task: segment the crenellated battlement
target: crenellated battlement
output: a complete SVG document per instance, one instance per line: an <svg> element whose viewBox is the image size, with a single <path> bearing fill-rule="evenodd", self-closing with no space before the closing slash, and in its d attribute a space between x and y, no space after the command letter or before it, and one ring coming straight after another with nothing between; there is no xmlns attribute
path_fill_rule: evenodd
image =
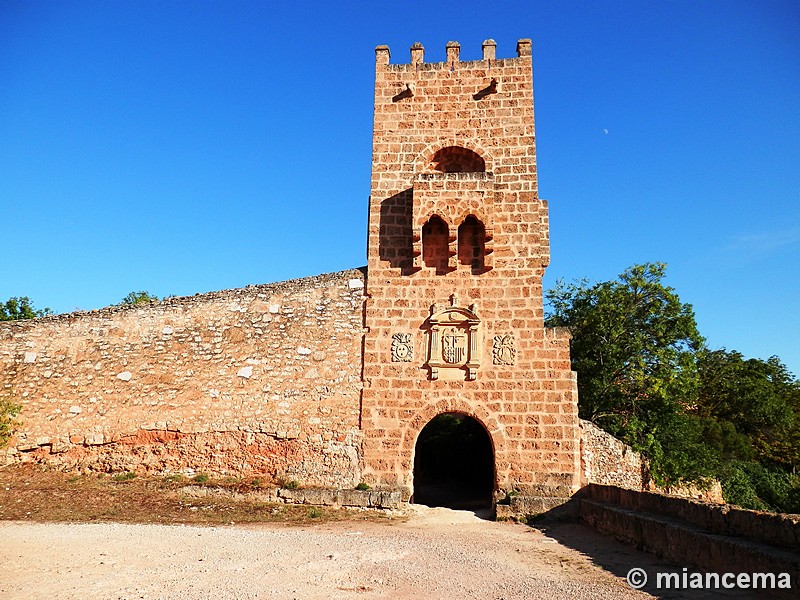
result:
<svg viewBox="0 0 800 600"><path fill-rule="evenodd" d="M377 67L386 66L400 67L409 65L418 66L422 64L448 66L460 63L460 53L461 45L456 41L450 41L445 45L446 55L446 61L439 63L424 63L424 46L419 42L415 42L410 48L410 63L390 64L391 53L389 46L385 45L376 46L376 63ZM470 62L492 62L497 60L496 53L497 43L491 39L487 39L482 43L483 58L478 61L466 61ZM530 59L532 42L529 38L518 39L516 49L517 55L516 59ZM501 60L516 60L513 58Z"/></svg>

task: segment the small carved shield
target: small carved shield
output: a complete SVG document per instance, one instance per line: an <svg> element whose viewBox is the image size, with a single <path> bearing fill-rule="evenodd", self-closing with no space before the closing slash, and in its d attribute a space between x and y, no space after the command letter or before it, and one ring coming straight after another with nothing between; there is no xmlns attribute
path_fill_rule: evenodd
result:
<svg viewBox="0 0 800 600"><path fill-rule="evenodd" d="M493 346L493 363L497 365L513 365L515 361L516 350L515 345L514 336L510 334L505 336L498 335L494 337Z"/></svg>
<svg viewBox="0 0 800 600"><path fill-rule="evenodd" d="M461 362L464 357L464 343L467 336L458 334L460 330L453 328L444 333L442 337L442 355L445 362L449 364L456 364Z"/></svg>
<svg viewBox="0 0 800 600"><path fill-rule="evenodd" d="M413 358L413 347L410 333L394 333L392 337L391 354L393 362L411 362Z"/></svg>

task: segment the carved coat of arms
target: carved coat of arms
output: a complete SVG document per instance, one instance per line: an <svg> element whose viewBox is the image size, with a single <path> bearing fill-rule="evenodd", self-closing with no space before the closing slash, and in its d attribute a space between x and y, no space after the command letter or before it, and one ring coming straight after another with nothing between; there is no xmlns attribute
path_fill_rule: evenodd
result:
<svg viewBox="0 0 800 600"><path fill-rule="evenodd" d="M514 336L510 334L506 335L495 335L493 343L493 363L497 365L514 365L515 363L516 352Z"/></svg>
<svg viewBox="0 0 800 600"><path fill-rule="evenodd" d="M443 331L442 336L442 355L445 362L449 364L456 364L461 363L464 358L465 350L466 334L460 331L456 328L448 328Z"/></svg>
<svg viewBox="0 0 800 600"><path fill-rule="evenodd" d="M392 335L391 356L393 362L411 362L413 358L413 347L410 333L396 333Z"/></svg>
<svg viewBox="0 0 800 600"><path fill-rule="evenodd" d="M468 308L459 306L457 299L453 294L449 307L443 308L437 305L431 306L431 314L426 323L428 344L426 365L430 370L431 380L442 379L473 381L476 377L477 370L480 365L480 342L479 331L480 321L475 313L475 304Z"/></svg>

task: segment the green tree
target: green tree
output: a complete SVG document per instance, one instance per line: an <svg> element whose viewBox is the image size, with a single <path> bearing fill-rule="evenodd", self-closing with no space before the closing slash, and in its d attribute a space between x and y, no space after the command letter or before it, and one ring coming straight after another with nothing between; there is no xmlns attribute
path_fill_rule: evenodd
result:
<svg viewBox="0 0 800 600"><path fill-rule="evenodd" d="M745 358L738 352L723 349L698 353L698 363L701 385L695 412L711 424L706 435L707 443L716 447L722 457L722 463L718 474L726 501L746 508L797 513L800 509L800 397L800 382L793 377L776 356L766 360Z"/></svg>
<svg viewBox="0 0 800 600"><path fill-rule="evenodd" d="M31 319L49 315L54 313L48 308L40 310L35 309L31 300L27 297L11 297L4 303L0 303L0 321L5 321L27 319Z"/></svg>
<svg viewBox="0 0 800 600"><path fill-rule="evenodd" d="M727 425L735 431L735 436L746 440L746 446L736 453L732 453L732 457L747 459L756 458L760 461L776 465L795 471L800 467L800 448L797 443L800 436L800 382L794 379L785 366L774 356L765 361L760 359L745 359L740 352L721 350L705 351L698 353L698 366L701 385L695 413L699 415Z"/></svg>
<svg viewBox="0 0 800 600"><path fill-rule="evenodd" d="M712 452L703 442L705 424L699 417L686 413L697 402L699 381L694 355L704 342L697 329L692 306L682 303L674 290L662 283L667 267L662 263L648 263L628 268L617 280L590 285L586 281L570 284L559 283L545 294L550 308L546 316L546 325L568 327L572 335L572 367L578 374L580 416L591 421L624 441L649 458L653 477L660 484L700 480L713 474L717 462Z"/></svg>
<svg viewBox="0 0 800 600"><path fill-rule="evenodd" d="M123 305L133 305L146 304L152 301L157 301L160 299L156 296L150 294L146 291L132 291L123 298L120 304Z"/></svg>

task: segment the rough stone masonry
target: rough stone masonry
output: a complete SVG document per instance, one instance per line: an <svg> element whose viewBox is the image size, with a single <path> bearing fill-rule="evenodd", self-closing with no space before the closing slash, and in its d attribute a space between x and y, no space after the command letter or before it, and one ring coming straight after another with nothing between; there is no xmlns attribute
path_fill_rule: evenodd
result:
<svg viewBox="0 0 800 600"><path fill-rule="evenodd" d="M510 490L539 497L567 497L585 482L593 464L623 463L602 454L597 435L585 436L583 470L575 375L570 369L568 332L543 327L542 275L549 262L548 205L537 193L531 41L518 41L516 58L497 59L495 42L484 41L482 60L461 62L458 43L448 43L445 63L425 63L423 46L413 44L410 64L391 64L389 47L376 48L375 105L367 269L156 302L0 324L0 393L24 406L4 462L39 460L70 469L258 475L314 486L349 488L363 481L376 488L399 490L406 500L412 495L415 443L424 425L441 413L457 413L478 420L492 440L495 498Z"/></svg>

